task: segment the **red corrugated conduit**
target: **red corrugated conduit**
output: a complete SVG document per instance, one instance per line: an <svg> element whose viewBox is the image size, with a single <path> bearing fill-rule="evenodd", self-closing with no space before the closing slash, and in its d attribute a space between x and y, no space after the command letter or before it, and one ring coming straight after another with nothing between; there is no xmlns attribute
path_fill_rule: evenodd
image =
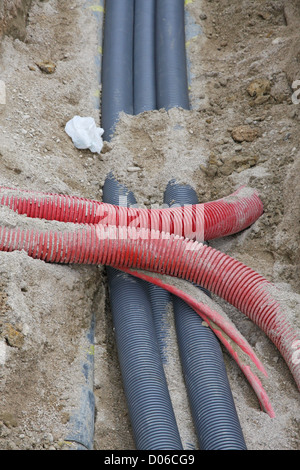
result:
<svg viewBox="0 0 300 470"><path fill-rule="evenodd" d="M201 204L159 209L127 208L77 197L28 191L0 187L0 204L5 205L21 214L27 214L28 217L67 222L121 226L125 226L154 229L160 232L172 233L200 241L209 240L234 234L248 227L255 222L263 212L263 205L256 191L250 188L242 187L229 196L218 200Z"/></svg>
<svg viewBox="0 0 300 470"><path fill-rule="evenodd" d="M295 344L299 344L300 335L289 321L276 297L276 289L265 278L235 259L199 242L177 235L151 229L111 225L109 215L104 226L97 218L97 208L103 207L109 212L110 208L108 204L97 203L97 207L92 213L93 224L74 225L74 230L65 229L59 232L0 228L0 251L24 250L31 256L48 262L65 263L106 264L142 277L140 270L181 278L197 284L219 296L237 308L246 315L264 331L277 347L287 363L300 390L300 361L295 360ZM29 216L55 220L79 222L90 220L85 209L96 203L68 196L48 196L37 194L33 197L21 197L11 190L9 195L1 197L0 203ZM206 217L206 204L201 210L204 214L205 238L209 240L208 233L213 237L232 233L239 227L245 228L245 220L254 222L262 212L262 204L255 191L242 198L242 205L237 192L230 200L208 203L207 208L216 207L220 209ZM248 344L243 343L239 334L235 328L210 309L204 309L203 305L195 303L182 291L176 292L206 319L243 370L257 394L264 409L273 417L274 413L259 381L248 368L243 366L234 347L228 343L228 337L244 350L264 373L263 368ZM154 225L162 226L161 220L166 209L161 209ZM162 281L161 285L174 293L174 287L167 286L167 281ZM122 215L118 222L123 221L123 214L130 210L123 208ZM229 212L231 220L229 226L226 222ZM194 214L190 207L190 212L184 213L185 218L190 214ZM150 273L147 279L156 283ZM194 221L185 224L193 228ZM222 229L218 232L216 220ZM145 225L149 219L144 218Z"/></svg>

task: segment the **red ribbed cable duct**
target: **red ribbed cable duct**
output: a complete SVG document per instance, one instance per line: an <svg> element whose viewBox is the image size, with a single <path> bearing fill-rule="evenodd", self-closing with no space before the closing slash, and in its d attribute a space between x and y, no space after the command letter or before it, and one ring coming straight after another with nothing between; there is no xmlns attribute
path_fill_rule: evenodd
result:
<svg viewBox="0 0 300 470"><path fill-rule="evenodd" d="M130 227L105 226L98 224L81 227L74 231L56 232L39 232L35 230L0 229L0 251L25 250L29 256L50 262L61 263L103 264L121 268L136 268L181 278L197 284L219 296L237 308L245 314L265 332L277 347L286 361L300 389L300 364L294 360L294 346L300 339L300 335L288 321L280 304L274 297L275 291L273 286L263 277L240 262L206 245L176 235Z"/></svg>
<svg viewBox="0 0 300 470"><path fill-rule="evenodd" d="M20 214L25 214L29 217L66 222L123 226L152 229L167 233L172 233L200 241L209 240L226 236L239 232L254 223L263 212L263 205L256 191L250 188L242 187L229 196L218 200L201 204L179 207L156 209L130 208L118 206L78 197L17 190L0 186L0 204L7 206Z"/></svg>
<svg viewBox="0 0 300 470"><path fill-rule="evenodd" d="M69 196L47 195L23 191L21 198L16 191L8 188L0 199L0 203L28 216L69 222L83 223L87 225L74 225L74 230L58 232L0 228L0 251L25 250L30 256L50 262L64 263L106 264L126 271L134 269L135 274L141 278L140 269L181 278L200 285L229 302L245 314L264 331L277 347L286 361L300 390L300 362L297 355L300 336L286 316L282 307L276 297L276 290L267 280L251 269L223 253L196 241L180 236L187 231L195 239L209 239L231 234L243 229L255 221L262 213L262 204L256 192L242 188L229 197L213 202L183 208L146 210L121 208L117 211L116 206ZM226 343L226 334L234 336L232 328L225 325L225 335L221 335L222 342ZM272 415L267 400L260 397L266 410ZM259 362L246 345L247 352L259 367ZM166 226L178 235L161 231ZM195 310L203 313L203 307L194 305ZM241 345L240 339L237 334L235 340ZM261 385L254 384L261 392ZM183 299L184 292L178 292ZM202 222L197 219L200 213ZM154 282L149 273L150 282ZM249 374L246 369L246 374L249 380ZM230 350L231 346L225 345ZM231 350L233 357L235 352Z"/></svg>

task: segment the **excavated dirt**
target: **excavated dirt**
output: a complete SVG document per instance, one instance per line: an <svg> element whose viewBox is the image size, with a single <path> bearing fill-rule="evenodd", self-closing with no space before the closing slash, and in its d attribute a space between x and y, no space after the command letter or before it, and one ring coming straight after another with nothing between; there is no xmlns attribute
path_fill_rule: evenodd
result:
<svg viewBox="0 0 300 470"><path fill-rule="evenodd" d="M10 36L24 40L26 36L27 15L31 4L32 0L1 0L0 5L0 38L2 38L4 34L9 34Z"/></svg>
<svg viewBox="0 0 300 470"><path fill-rule="evenodd" d="M24 32L3 37L0 46L0 79L6 83L6 105L0 107L0 184L4 186L69 194L101 200L103 182L110 171L133 192L142 207L156 207L162 204L165 187L171 178L194 186L202 202L226 196L243 184L257 189L264 204L264 214L253 226L239 234L209 243L214 247L240 260L277 285L294 319L299 318L300 310L300 183L300 107L297 90L291 86L300 78L300 0L196 0L185 1L189 22L187 44L192 110L153 111L136 116L122 116L113 141L105 143L101 155L76 149L64 131L65 123L75 115L92 116L100 126L99 103L100 87L98 80L100 41L97 19L102 21L101 2L78 0L33 0ZM118 364L104 268L93 266L62 266L34 260L22 252L6 253L0 254L0 449L64 449L71 414L78 403L83 336L94 313L96 319L95 369L94 390L96 400L95 449L135 449ZM263 363L269 375L263 382L276 413L274 420L260 410L256 397L239 369L224 350L224 356L234 398L248 448L260 450L299 450L300 413L299 408L299 392L283 358L262 331L235 309L219 299L215 299L247 339ZM176 352L174 334L170 328L169 359L166 372L185 448L197 448ZM172 328L173 320L171 311L167 320Z"/></svg>

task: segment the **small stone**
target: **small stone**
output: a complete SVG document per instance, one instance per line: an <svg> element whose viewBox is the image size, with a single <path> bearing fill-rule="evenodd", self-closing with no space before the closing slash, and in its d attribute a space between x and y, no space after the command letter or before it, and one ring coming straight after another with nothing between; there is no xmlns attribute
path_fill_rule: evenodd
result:
<svg viewBox="0 0 300 470"><path fill-rule="evenodd" d="M257 98L250 104L253 105L260 105L265 103L270 99L270 95L259 95L261 96L257 96Z"/></svg>
<svg viewBox="0 0 300 470"><path fill-rule="evenodd" d="M199 16L200 19L202 20L206 20L207 19L207 15L205 13L201 13Z"/></svg>
<svg viewBox="0 0 300 470"><path fill-rule="evenodd" d="M260 11L262 12L258 12L258 17L264 20L269 20L270 18L270 14L267 12Z"/></svg>
<svg viewBox="0 0 300 470"><path fill-rule="evenodd" d="M275 38L273 41L272 39L272 44L275 45L281 44L284 43L285 39L281 37L279 37Z"/></svg>
<svg viewBox="0 0 300 470"><path fill-rule="evenodd" d="M262 114L261 116L257 116L253 119L257 122L261 122L265 120L266 118L266 114Z"/></svg>
<svg viewBox="0 0 300 470"><path fill-rule="evenodd" d="M49 442L49 443L53 443L54 441L53 435L50 433L48 433L44 435L43 438L45 440Z"/></svg>
<svg viewBox="0 0 300 470"><path fill-rule="evenodd" d="M63 424L67 424L69 422L70 418L70 414L67 412L62 412L61 417L61 421Z"/></svg>
<svg viewBox="0 0 300 470"><path fill-rule="evenodd" d="M0 413L0 419L8 428L17 427L18 425L18 420L16 415L7 411L4 411Z"/></svg>
<svg viewBox="0 0 300 470"><path fill-rule="evenodd" d="M218 171L218 167L215 165L208 165L207 167L203 165L200 165L201 170L209 177L213 177L217 175Z"/></svg>
<svg viewBox="0 0 300 470"><path fill-rule="evenodd" d="M226 163L221 167L219 171L220 171L221 175L226 176L228 176L232 174L234 170L234 166L229 163Z"/></svg>
<svg viewBox="0 0 300 470"><path fill-rule="evenodd" d="M247 92L248 92L250 96L255 98L259 96L268 95L270 92L271 88L271 84L269 80L267 79L261 78L263 79L257 79L251 82L247 88Z"/></svg>
<svg viewBox="0 0 300 470"><path fill-rule="evenodd" d="M53 62L49 61L44 61L42 62L36 63L36 64L40 69L43 72L49 74L51 74L55 72L56 66Z"/></svg>
<svg viewBox="0 0 300 470"><path fill-rule="evenodd" d="M133 167L128 167L127 170L129 172L136 172L141 171L141 168L136 166L131 166Z"/></svg>
<svg viewBox="0 0 300 470"><path fill-rule="evenodd" d="M232 131L232 138L237 142L244 142L242 141L250 142L254 141L258 136L258 131L248 125L240 125L242 126L235 127Z"/></svg>
<svg viewBox="0 0 300 470"><path fill-rule="evenodd" d="M223 77L222 76L219 80L219 82L222 87L226 87L228 82L227 78Z"/></svg>
<svg viewBox="0 0 300 470"><path fill-rule="evenodd" d="M101 154L104 154L111 151L112 149L112 148L107 141L104 141L103 144L102 151L101 149Z"/></svg>
<svg viewBox="0 0 300 470"><path fill-rule="evenodd" d="M24 335L20 332L15 329L10 323L4 325L4 328L3 335L6 339L7 343L12 347L20 348L23 346L24 342Z"/></svg>
<svg viewBox="0 0 300 470"><path fill-rule="evenodd" d="M223 159L224 163L222 167L219 168L219 170L220 174L224 176L228 176L235 172L239 173L254 166L258 163L258 156L254 155L255 156L248 156L239 155L231 157L227 157Z"/></svg>

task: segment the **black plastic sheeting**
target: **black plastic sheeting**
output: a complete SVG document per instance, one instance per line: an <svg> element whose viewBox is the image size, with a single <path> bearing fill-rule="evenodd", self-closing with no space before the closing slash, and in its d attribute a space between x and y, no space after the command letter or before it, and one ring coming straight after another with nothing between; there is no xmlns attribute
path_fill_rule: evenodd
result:
<svg viewBox="0 0 300 470"><path fill-rule="evenodd" d="M81 375L79 383L81 389L79 403L70 417L68 434L65 440L68 444L70 450L92 450L94 441L95 400L94 391L94 352L95 318L93 314L92 316L89 329L83 333L86 337L85 341L87 345L87 350L82 356L81 371Z"/></svg>

